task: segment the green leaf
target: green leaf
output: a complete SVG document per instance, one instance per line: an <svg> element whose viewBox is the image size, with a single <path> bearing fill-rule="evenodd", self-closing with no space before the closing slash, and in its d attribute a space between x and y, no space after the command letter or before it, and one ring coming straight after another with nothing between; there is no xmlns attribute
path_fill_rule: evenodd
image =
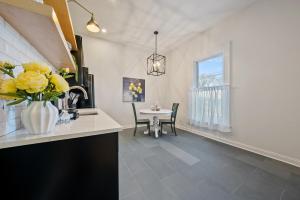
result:
<svg viewBox="0 0 300 200"><path fill-rule="evenodd" d="M20 96L16 93L0 93L0 95L12 97L20 98L22 96Z"/></svg>
<svg viewBox="0 0 300 200"><path fill-rule="evenodd" d="M10 72L4 68L0 68L0 69L4 74L8 74Z"/></svg>
<svg viewBox="0 0 300 200"><path fill-rule="evenodd" d="M0 72L1 71L5 74L13 78L14 78L13 71L10 69L0 68Z"/></svg>
<svg viewBox="0 0 300 200"><path fill-rule="evenodd" d="M0 72L1 71L4 73L6 73L6 70L4 68L0 68Z"/></svg>
<svg viewBox="0 0 300 200"><path fill-rule="evenodd" d="M21 97L27 98L27 97L31 95L27 93L27 92L23 90L19 90L15 93Z"/></svg>
<svg viewBox="0 0 300 200"><path fill-rule="evenodd" d="M45 92L43 96L43 100L45 101L49 101L56 100L58 97L59 96L62 94L61 92L53 91L49 92Z"/></svg>
<svg viewBox="0 0 300 200"><path fill-rule="evenodd" d="M17 66L6 62L5 62L3 66L5 68L11 70L15 68Z"/></svg>
<svg viewBox="0 0 300 200"><path fill-rule="evenodd" d="M56 96L54 96L50 98L50 101L54 101L58 100L58 97Z"/></svg>
<svg viewBox="0 0 300 200"><path fill-rule="evenodd" d="M7 106L10 106L18 104L26 100L27 99L19 99L17 100L7 104Z"/></svg>
<svg viewBox="0 0 300 200"><path fill-rule="evenodd" d="M72 75L66 75L62 78L69 79L67 78L72 78L74 76Z"/></svg>

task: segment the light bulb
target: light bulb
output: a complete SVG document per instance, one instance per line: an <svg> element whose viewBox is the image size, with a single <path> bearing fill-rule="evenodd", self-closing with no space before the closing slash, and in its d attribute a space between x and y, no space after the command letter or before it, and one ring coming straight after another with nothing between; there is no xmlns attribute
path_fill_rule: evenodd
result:
<svg viewBox="0 0 300 200"><path fill-rule="evenodd" d="M100 31L100 27L99 26L95 20L93 14L91 18L87 23L87 27L86 25L87 29L91 32L95 32L93 33L98 32Z"/></svg>
<svg viewBox="0 0 300 200"><path fill-rule="evenodd" d="M154 71L159 71L159 69L160 65L161 65L159 61L157 61L153 63Z"/></svg>
<svg viewBox="0 0 300 200"><path fill-rule="evenodd" d="M157 71L157 67L156 63L153 63L154 72L155 71Z"/></svg>
<svg viewBox="0 0 300 200"><path fill-rule="evenodd" d="M95 32L95 33L100 31L99 27L94 24L89 24L88 23L87 28L90 32Z"/></svg>
<svg viewBox="0 0 300 200"><path fill-rule="evenodd" d="M157 60L156 64L158 67L162 64L158 61Z"/></svg>

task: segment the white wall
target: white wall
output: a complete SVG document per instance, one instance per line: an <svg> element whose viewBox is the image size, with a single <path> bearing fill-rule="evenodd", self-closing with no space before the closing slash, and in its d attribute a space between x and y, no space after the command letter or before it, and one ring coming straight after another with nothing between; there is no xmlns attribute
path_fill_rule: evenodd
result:
<svg viewBox="0 0 300 200"><path fill-rule="evenodd" d="M36 49L32 46L11 26L0 16L0 61L8 61L15 64L20 64L26 62L33 61L37 61L45 63L49 63L42 55L38 53ZM15 106L7 107L5 101L0 100L0 135L4 133L8 133L13 131L21 127L20 114L23 107L21 106ZM0 82L3 76L0 71Z"/></svg>
<svg viewBox="0 0 300 200"><path fill-rule="evenodd" d="M99 39L92 38L87 36L83 36L83 43L85 64L89 69L89 73L95 74L95 92L96 106L100 108L106 112L122 125L126 127L134 126L134 118L131 103L126 102L122 102L122 77L139 78L145 79L146 95L146 99L145 103L136 103L137 110L140 108L149 108L152 104L157 103L161 104L166 88L165 83L166 77L163 76L159 77L150 77L146 75L146 58L153 52L148 52L119 44Z"/></svg>
<svg viewBox="0 0 300 200"><path fill-rule="evenodd" d="M232 124L233 130L232 134L205 133L206 137L210 137L291 163L300 166L300 130L299 126L300 120L300 33L300 0L266 0L259 1L236 15L229 18L207 31L201 34L167 54L168 62L168 86L166 95L171 103L177 101L181 103L179 110L179 122L181 126L197 132L194 128L188 126L188 91L192 83L192 76L193 62L207 55L215 49L221 48L232 40L232 64L231 68L232 92Z"/></svg>

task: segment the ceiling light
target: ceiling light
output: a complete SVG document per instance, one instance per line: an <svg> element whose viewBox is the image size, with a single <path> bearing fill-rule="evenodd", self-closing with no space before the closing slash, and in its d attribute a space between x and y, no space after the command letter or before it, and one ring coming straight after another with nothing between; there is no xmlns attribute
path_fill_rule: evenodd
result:
<svg viewBox="0 0 300 200"><path fill-rule="evenodd" d="M165 74L166 62L166 57L157 53L157 39L158 31L156 31L154 32L155 38L155 48L154 53L150 55L147 59L147 73L148 75L159 76Z"/></svg>
<svg viewBox="0 0 300 200"><path fill-rule="evenodd" d="M100 27L96 21L94 17L93 11L92 13L90 10L89 10L76 0L69 0L69 2L73 2L75 3L83 9L90 14L91 14L91 18L87 23L86 27L88 30L89 31L95 33L99 32L101 30ZM103 30L102 31L103 33Z"/></svg>
<svg viewBox="0 0 300 200"><path fill-rule="evenodd" d="M88 31L93 32L95 33L100 31L100 27L99 26L95 20L93 14L92 14L91 18L87 23L86 28L87 26Z"/></svg>
<svg viewBox="0 0 300 200"><path fill-rule="evenodd" d="M106 28L102 28L101 31L103 33L107 33L107 29Z"/></svg>

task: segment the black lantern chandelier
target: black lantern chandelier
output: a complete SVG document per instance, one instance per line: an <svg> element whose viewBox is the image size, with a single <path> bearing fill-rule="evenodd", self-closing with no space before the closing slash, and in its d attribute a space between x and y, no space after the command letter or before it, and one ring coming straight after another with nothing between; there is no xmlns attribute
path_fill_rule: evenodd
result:
<svg viewBox="0 0 300 200"><path fill-rule="evenodd" d="M154 53L147 58L147 73L148 75L159 76L165 74L166 64L166 57L162 55L157 54L157 39L158 31L156 31L154 32L155 38L155 49Z"/></svg>

